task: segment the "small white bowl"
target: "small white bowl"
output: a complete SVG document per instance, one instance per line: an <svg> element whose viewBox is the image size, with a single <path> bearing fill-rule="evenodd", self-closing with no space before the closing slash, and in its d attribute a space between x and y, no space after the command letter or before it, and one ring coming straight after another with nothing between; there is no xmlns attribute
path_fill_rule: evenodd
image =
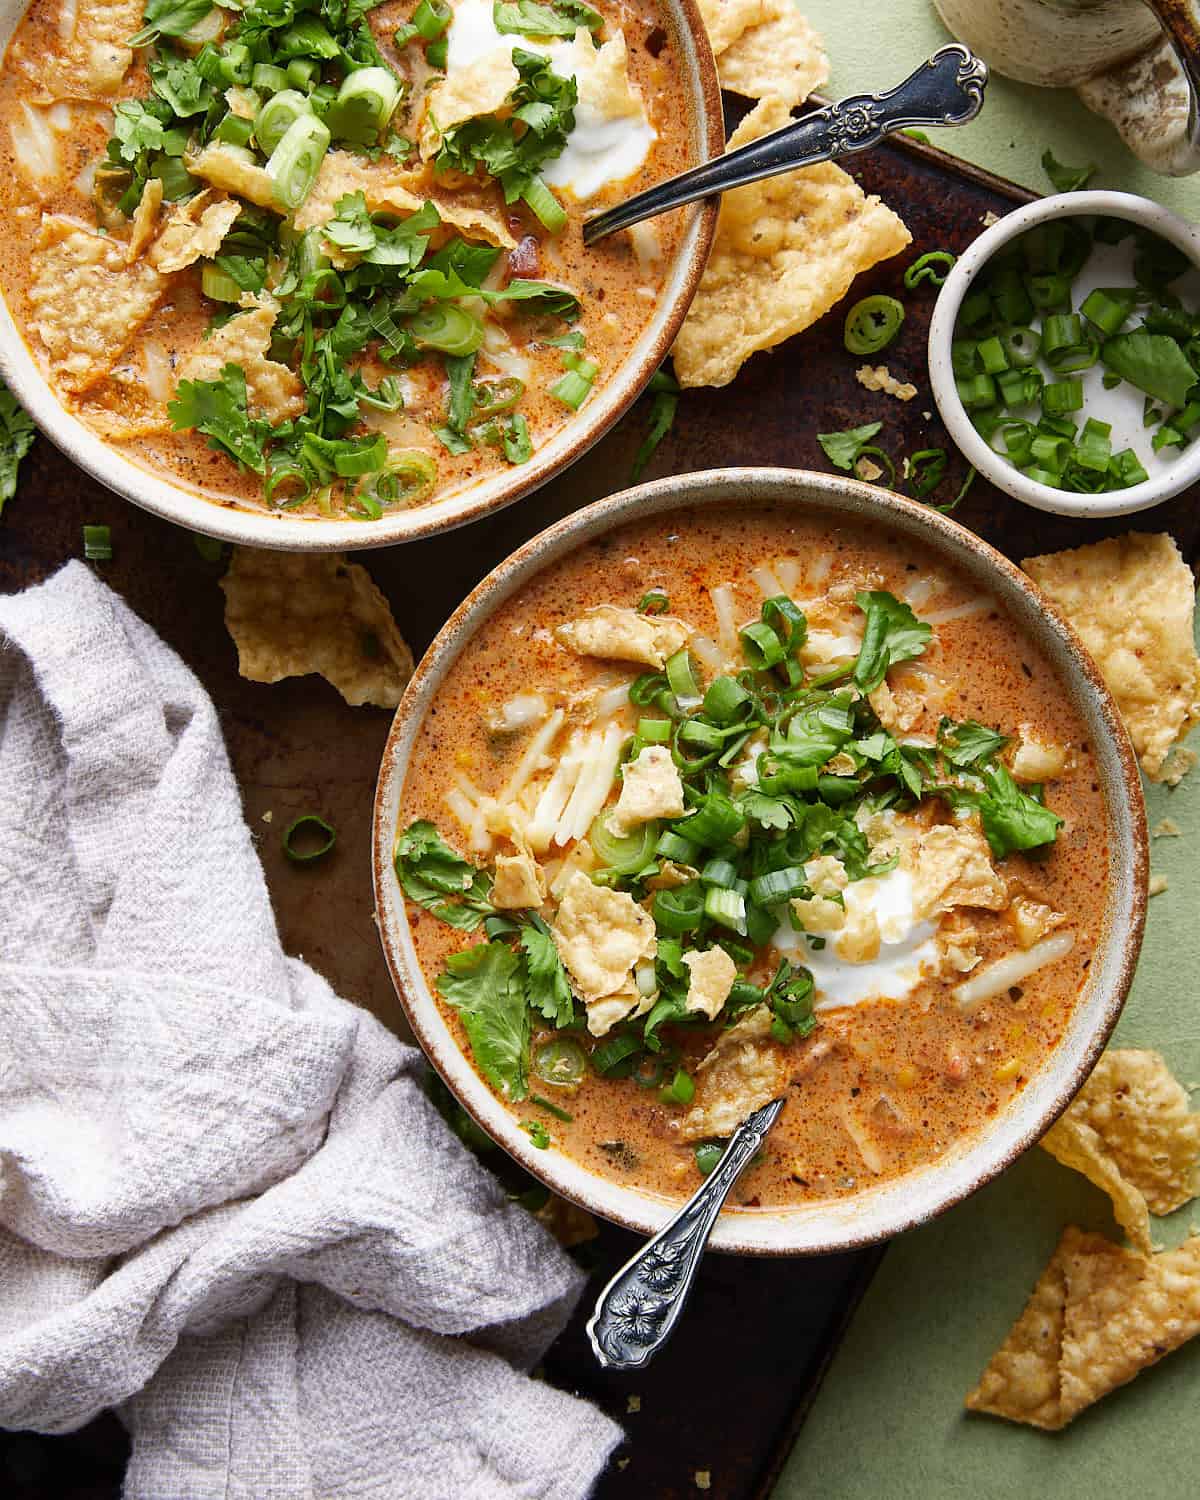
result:
<svg viewBox="0 0 1200 1500"><path fill-rule="evenodd" d="M1058 490L1030 479L984 440L972 423L957 394L952 364L952 345L960 307L974 279L997 251L1036 225L1054 219L1103 216L1123 219L1154 233L1181 251L1200 270L1200 229L1152 201L1136 195L1105 191L1083 191L1050 196L1007 214L976 239L954 266L941 289L931 319L928 348L931 385L937 408L959 450L984 478L1011 496L1040 510L1079 517L1106 517L1141 511L1170 499L1200 479L1200 442L1184 450L1166 470L1131 488L1097 495Z"/></svg>

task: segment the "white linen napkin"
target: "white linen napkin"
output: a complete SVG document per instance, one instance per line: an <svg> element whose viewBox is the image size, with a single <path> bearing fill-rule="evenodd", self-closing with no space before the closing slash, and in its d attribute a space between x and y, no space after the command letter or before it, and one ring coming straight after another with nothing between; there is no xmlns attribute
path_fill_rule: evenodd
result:
<svg viewBox="0 0 1200 1500"><path fill-rule="evenodd" d="M586 1495L622 1434L599 1410L527 1376L578 1300L583 1278L540 1226L511 1203L445 1126L420 1089L421 1058L282 949L211 701L183 662L82 564L72 562L46 584L0 601L0 1427L64 1433L116 1405L134 1438L126 1500L322 1500L374 1496L421 1500L571 1500Z"/></svg>

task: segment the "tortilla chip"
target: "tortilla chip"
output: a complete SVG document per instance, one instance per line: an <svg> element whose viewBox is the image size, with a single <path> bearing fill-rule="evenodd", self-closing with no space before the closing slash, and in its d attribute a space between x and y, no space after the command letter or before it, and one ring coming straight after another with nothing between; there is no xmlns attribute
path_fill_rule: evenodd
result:
<svg viewBox="0 0 1200 1500"><path fill-rule="evenodd" d="M32 273L28 294L32 314L28 325L49 354L50 370L58 386L66 392L81 393L102 380L154 308L166 283L156 270L142 262L126 265L125 245L82 228L69 219L44 218L42 237L32 256Z"/></svg>
<svg viewBox="0 0 1200 1500"><path fill-rule="evenodd" d="M750 28L776 19L778 12L778 0L699 0L699 8L714 54L718 58Z"/></svg>
<svg viewBox="0 0 1200 1500"><path fill-rule="evenodd" d="M215 187L231 194L245 198L256 205L282 215L285 210L275 201L273 181L265 168L245 160L218 144L209 144L195 157L185 158L185 164L190 172Z"/></svg>
<svg viewBox="0 0 1200 1500"><path fill-rule="evenodd" d="M46 96L52 99L107 99L117 92L133 59L133 50L127 40L141 29L143 21L143 0L86 0L77 6L73 33L70 40L63 45L59 54L46 61L40 80Z"/></svg>
<svg viewBox="0 0 1200 1500"><path fill-rule="evenodd" d="M86 400L79 402L74 409L92 430L111 441L122 442L145 436L168 433L172 430L165 404L154 399L136 370L123 366L90 389Z"/></svg>
<svg viewBox="0 0 1200 1500"><path fill-rule="evenodd" d="M1054 1431L1064 1426L1080 1412L1200 1332L1200 1238L1191 1238L1175 1251L1148 1257L1068 1226L1020 1318L966 1400L966 1407Z"/></svg>
<svg viewBox="0 0 1200 1500"><path fill-rule="evenodd" d="M1106 1051L1065 1115L1088 1127L1101 1139L1106 1153L1126 1183L1143 1196L1150 1211L1157 1215L1169 1214L1196 1196L1200 1186L1196 1170L1200 1161L1200 1113L1190 1113L1188 1095L1172 1075L1160 1053L1141 1049L1113 1049Z"/></svg>
<svg viewBox="0 0 1200 1500"><path fill-rule="evenodd" d="M336 554L295 554L236 547L221 585L226 597L225 623L238 649L240 674L249 680L272 683L287 677L317 673L331 683L349 704L396 708L413 668L413 658L394 621L387 601L363 568Z"/></svg>
<svg viewBox="0 0 1200 1500"><path fill-rule="evenodd" d="M674 347L676 377L684 387L728 384L753 352L771 348L814 323L845 294L858 273L901 250L912 238L902 222L875 197L867 198L852 178L827 162L725 193L713 250L699 290ZM730 150L788 122L788 106L771 97L758 104L729 139Z"/></svg>
<svg viewBox="0 0 1200 1500"><path fill-rule="evenodd" d="M568 1249L596 1238L600 1231L594 1217L585 1209L552 1192L544 1205L533 1214L549 1231L561 1246Z"/></svg>
<svg viewBox="0 0 1200 1500"><path fill-rule="evenodd" d="M163 199L163 181L158 178L150 178L146 183L131 222L131 234L126 250L126 263L131 264L140 256L154 236Z"/></svg>
<svg viewBox="0 0 1200 1500"><path fill-rule="evenodd" d="M1172 773L1167 759L1173 747L1200 719L1200 664L1193 641L1196 583L1170 535L1132 533L1064 552L1025 559L1022 566L1064 613L1094 658L1115 699L1148 779L1161 780Z"/></svg>
<svg viewBox="0 0 1200 1500"><path fill-rule="evenodd" d="M746 30L721 52L717 59L720 84L727 90L753 99L779 98L791 107L803 101L829 78L829 62L820 38L791 0L777 0L769 9L773 14Z"/></svg>
<svg viewBox="0 0 1200 1500"><path fill-rule="evenodd" d="M179 380L215 381L228 363L239 366L245 374L250 411L276 424L300 415L306 407L303 383L290 368L266 357L276 314L275 307L262 307L237 314L221 327L199 342L180 367Z"/></svg>
<svg viewBox="0 0 1200 1500"><path fill-rule="evenodd" d="M470 64L447 75L426 94L424 111L419 132L421 155L428 158L438 153L444 133L467 120L495 114L505 105L510 95L520 82L520 77L512 61L510 48L499 47Z"/></svg>
<svg viewBox="0 0 1200 1500"><path fill-rule="evenodd" d="M298 232L320 226L333 219L338 201L346 195L363 192L369 211L405 217L422 208L426 197L413 192L408 184L410 178L385 164L369 162L347 151L329 151L324 157L314 185L295 215L294 224Z"/></svg>
<svg viewBox="0 0 1200 1500"><path fill-rule="evenodd" d="M783 1092L787 1085L789 1071L784 1049L772 1039L773 1016L767 1006L759 1006L739 1018L732 1027L723 1032L697 1069L695 1102L680 1124L680 1134L686 1140L728 1136L753 1112Z"/></svg>
<svg viewBox="0 0 1200 1500"><path fill-rule="evenodd" d="M1111 1198L1115 1218L1130 1239L1141 1250L1149 1254L1151 1244L1148 1209L1142 1194L1125 1179L1098 1132L1069 1109L1041 1139L1040 1145L1065 1166L1081 1173Z"/></svg>
<svg viewBox="0 0 1200 1500"><path fill-rule="evenodd" d="M202 258L211 258L216 255L225 237L241 213L241 205L234 197L214 200L207 191L198 194L186 204L175 206L171 211L166 224L153 244L148 259L163 274L171 274L186 268Z"/></svg>
<svg viewBox="0 0 1200 1500"><path fill-rule="evenodd" d="M484 207L433 194L432 198L444 224L458 231L466 238L507 249L515 248L517 242L513 235L497 216Z"/></svg>

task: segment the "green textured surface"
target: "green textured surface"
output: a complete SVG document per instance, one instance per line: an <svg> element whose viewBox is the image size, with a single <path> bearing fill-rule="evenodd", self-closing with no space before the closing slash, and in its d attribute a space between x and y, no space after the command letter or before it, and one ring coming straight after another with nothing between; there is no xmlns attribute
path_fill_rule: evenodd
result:
<svg viewBox="0 0 1200 1500"><path fill-rule="evenodd" d="M1119 1237L1105 1196L1036 1147L966 1203L893 1243L863 1300L777 1486L774 1500L884 1498L923 1500L1080 1500L1178 1500L1195 1493L1200 1464L1200 1339L1090 1409L1060 1434L1047 1434L962 1411L963 1399L1016 1318L1065 1225L1072 1222ZM1200 1082L1200 906L1195 895L1200 861L1200 774L1197 770L1175 789L1146 788L1150 828L1169 815L1184 836L1151 838L1151 870L1169 878L1168 890L1151 901L1142 955L1115 1042L1160 1049L1186 1086ZM1151 1220L1156 1243L1175 1244L1200 1223L1200 1199L1167 1219Z"/></svg>
<svg viewBox="0 0 1200 1500"><path fill-rule="evenodd" d="M1107 122L1089 111L1072 91L1043 89L1017 83L993 74L982 113L976 121L959 129L929 132L933 143L1041 193L1052 190L1040 166L1041 153L1049 146L1060 161L1077 166L1093 162L1100 168L1089 186L1146 194L1189 218L1200 218L1200 175L1169 180L1140 165ZM823 36L831 61L831 78L821 91L832 97L884 89L899 81L932 51L952 39L928 0L801 0L801 8Z"/></svg>

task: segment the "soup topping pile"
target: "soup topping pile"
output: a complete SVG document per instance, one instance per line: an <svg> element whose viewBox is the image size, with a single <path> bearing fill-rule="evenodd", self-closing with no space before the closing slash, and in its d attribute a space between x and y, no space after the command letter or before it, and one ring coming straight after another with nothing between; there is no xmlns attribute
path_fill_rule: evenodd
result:
<svg viewBox="0 0 1200 1500"><path fill-rule="evenodd" d="M687 144L670 43L652 6L623 5L608 16L577 0L422 1L415 7L352 0L264 0L225 10L199 0L119 0L77 11L37 0L11 45L0 92L17 169L6 189L17 230L4 280L15 310L61 398L103 437L219 498L365 520L444 495L488 470L522 464L586 403L650 318L677 228L669 222L584 252L580 231L584 210L685 164Z"/></svg>
<svg viewBox="0 0 1200 1500"><path fill-rule="evenodd" d="M442 803L462 827L470 855L461 855L429 816L409 823L396 840L395 870L408 899L451 928L483 939L439 945L436 988L457 1016L480 1071L507 1102L531 1099L565 1125L593 1087L618 1084L657 1101L666 1134L681 1142L719 1139L856 1029L905 1025L904 1014L929 1010L935 995L958 1023L1072 954L1078 917L1054 905L1036 878L1065 821L1044 790L1076 763L1077 752L1021 723L993 724L945 714L946 688L936 627L865 571L847 570L801 606L795 602L796 559L754 569L762 604L738 629L733 585L710 589L717 640L701 632L658 587L631 603L619 594L536 630L542 660L561 661L561 678L525 676L526 689L480 710L497 761L484 792L464 773L449 777ZM852 1107L842 1117L865 1163L878 1173L888 1158L872 1136L911 1130L896 1098L881 1093L865 1126ZM1027 1071L1018 1046L990 1064L996 1081L1016 1084ZM969 603L933 615L943 630L981 610ZM547 1124L526 1122L540 1141Z"/></svg>

